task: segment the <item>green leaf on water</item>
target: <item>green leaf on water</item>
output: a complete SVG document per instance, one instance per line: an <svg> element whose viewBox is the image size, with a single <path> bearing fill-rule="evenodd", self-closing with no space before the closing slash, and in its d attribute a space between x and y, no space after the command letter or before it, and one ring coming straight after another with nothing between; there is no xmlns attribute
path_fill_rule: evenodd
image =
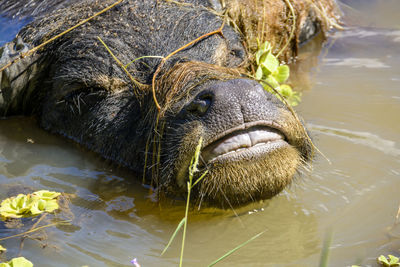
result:
<svg viewBox="0 0 400 267"><path fill-rule="evenodd" d="M382 255L377 259L379 264L386 267L396 267L400 266L399 258L392 255L388 255L389 259L387 258L383 255Z"/></svg>
<svg viewBox="0 0 400 267"><path fill-rule="evenodd" d="M40 200L40 199L31 204L29 211L28 209L27 213L31 212L29 213L33 216L35 216L42 213L44 209L45 205L44 200Z"/></svg>
<svg viewBox="0 0 400 267"><path fill-rule="evenodd" d="M389 262L385 256L383 255L381 255L378 259L378 263L379 263L385 266L389 266Z"/></svg>
<svg viewBox="0 0 400 267"><path fill-rule="evenodd" d="M34 196L38 196L41 199L45 200L49 200L57 198L62 193L56 192L45 190L41 190L33 193Z"/></svg>
<svg viewBox="0 0 400 267"><path fill-rule="evenodd" d="M29 208L31 204L31 198L25 195L21 194L18 195L18 196L10 198L3 200L0 206L0 215L4 217L14 218L18 218L23 217L23 216Z"/></svg>
<svg viewBox="0 0 400 267"><path fill-rule="evenodd" d="M59 193L45 190L41 190L28 195L20 194L15 197L11 197L6 199L1 202L0 207L0 213L1 217L6 218L13 218L30 217L38 215L44 212L51 212L59 208L58 206L56 198L61 194Z"/></svg>
<svg viewBox="0 0 400 267"><path fill-rule="evenodd" d="M52 212L59 208L57 201L54 198L53 200L49 200L46 202L45 211L50 213L51 212Z"/></svg>
<svg viewBox="0 0 400 267"><path fill-rule="evenodd" d="M23 257L17 257L19 258L14 258L8 262L2 263L0 263L0 267L33 267L33 263Z"/></svg>
<svg viewBox="0 0 400 267"><path fill-rule="evenodd" d="M399 258L392 255L388 255L389 259L390 259L389 263L392 264L399 264Z"/></svg>
<svg viewBox="0 0 400 267"><path fill-rule="evenodd" d="M0 245L0 253L1 253L7 250L7 249Z"/></svg>

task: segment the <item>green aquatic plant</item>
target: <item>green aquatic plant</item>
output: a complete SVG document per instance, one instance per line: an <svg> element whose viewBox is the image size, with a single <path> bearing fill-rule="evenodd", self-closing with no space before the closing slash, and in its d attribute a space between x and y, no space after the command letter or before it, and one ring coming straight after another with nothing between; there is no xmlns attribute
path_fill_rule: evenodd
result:
<svg viewBox="0 0 400 267"><path fill-rule="evenodd" d="M381 266L388 267L396 267L400 266L400 263L399 258L389 254L387 259L384 255L381 255L377 260L380 265L381 263Z"/></svg>
<svg viewBox="0 0 400 267"><path fill-rule="evenodd" d="M179 231L183 226L183 233L181 249L180 262L179 266L181 267L183 262L183 255L185 244L185 240L186 234L189 209L191 191L197 183L199 183L205 176L209 172L206 170L198 179L194 181L194 175L199 171L197 167L198 167L199 159L203 140L201 136L198 143L196 148L195 153L191 160L189 167L189 179L187 183L187 189L188 187L185 215L177 226L168 243L160 255L163 255L170 246ZM248 240L242 243L219 258L210 264L209 266L212 266L216 264L232 254L233 253L257 238L265 232L264 230L263 232L259 233Z"/></svg>
<svg viewBox="0 0 400 267"><path fill-rule="evenodd" d="M207 170L193 183L193 179L195 174L198 170L197 165L198 167L199 159L203 140L201 136L198 143L196 148L195 153L191 160L189 167L189 180L187 183L187 188L188 188L186 205L185 214L184 218L181 220L166 246L161 254L162 255L164 254L171 244L179 230L183 227L183 233L181 249L180 262L179 266L181 267L183 262L183 255L184 251L186 234L189 209L191 191L196 184L201 181L208 172Z"/></svg>
<svg viewBox="0 0 400 267"><path fill-rule="evenodd" d="M7 249L0 245L0 253L5 252Z"/></svg>
<svg viewBox="0 0 400 267"><path fill-rule="evenodd" d="M58 208L57 197L61 194L57 192L53 192L45 190L41 190L35 192L31 194L20 194L14 197L7 198L1 202L0 209L0 214L3 219L13 218L32 217L43 213L44 212L52 212Z"/></svg>
<svg viewBox="0 0 400 267"><path fill-rule="evenodd" d="M4 263L0 263L0 267L33 267L33 263L23 257L16 257L18 258L13 258L13 259L9 261Z"/></svg>
<svg viewBox="0 0 400 267"><path fill-rule="evenodd" d="M264 89L269 92L276 95L282 102L282 97L292 106L296 106L301 100L301 94L297 92L293 91L290 85L284 84L287 80L289 78L290 72L289 66L280 63L276 56L273 55L272 50L271 44L267 41L260 45L255 55L255 61L257 69L254 78L260 81Z"/></svg>

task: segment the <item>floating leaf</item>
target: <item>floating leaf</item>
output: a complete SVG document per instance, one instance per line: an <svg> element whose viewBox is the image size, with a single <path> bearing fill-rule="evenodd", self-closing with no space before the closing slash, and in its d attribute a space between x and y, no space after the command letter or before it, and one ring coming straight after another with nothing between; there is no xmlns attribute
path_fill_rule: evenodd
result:
<svg viewBox="0 0 400 267"><path fill-rule="evenodd" d="M14 258L10 261L5 263L0 263L0 267L33 267L33 263L23 257L17 257L19 258Z"/></svg>
<svg viewBox="0 0 400 267"><path fill-rule="evenodd" d="M288 66L286 65L280 65L282 66L278 66L274 73L272 74L275 79L276 79L278 83L282 83L286 82L286 81L289 77L290 71Z"/></svg>
<svg viewBox="0 0 400 267"><path fill-rule="evenodd" d="M378 263L382 264L384 266L390 266L389 262L385 256L383 255L381 255L378 259Z"/></svg>
<svg viewBox="0 0 400 267"><path fill-rule="evenodd" d="M48 200L57 198L57 197L62 194L57 192L45 190L41 190L33 193L33 195L37 196L44 200Z"/></svg>
<svg viewBox="0 0 400 267"><path fill-rule="evenodd" d="M57 209L59 208L57 207L59 207L57 202L54 198L53 200L48 200L46 203L45 211L48 212L52 212Z"/></svg>
<svg viewBox="0 0 400 267"><path fill-rule="evenodd" d="M399 258L392 255L388 255L389 259L388 259L383 255L381 255L378 259L378 263L386 267L396 267L400 266Z"/></svg>
<svg viewBox="0 0 400 267"><path fill-rule="evenodd" d="M0 206L0 215L4 217L15 218L19 218L24 216L24 215L29 209L32 202L31 198L25 195L21 194L18 195L18 196L10 198L3 200Z"/></svg>
<svg viewBox="0 0 400 267"><path fill-rule="evenodd" d="M398 267L399 263L399 258L392 255L388 255L389 259L390 259L389 263L393 265L393 264L397 264Z"/></svg>
<svg viewBox="0 0 400 267"><path fill-rule="evenodd" d="M17 218L35 216L44 212L51 212L59 208L56 199L61 193L46 191L48 190L41 190L28 195L20 194L15 197L8 198L2 201L0 208L0 215L5 218Z"/></svg>
<svg viewBox="0 0 400 267"><path fill-rule="evenodd" d="M6 251L7 249L0 245L0 253Z"/></svg>

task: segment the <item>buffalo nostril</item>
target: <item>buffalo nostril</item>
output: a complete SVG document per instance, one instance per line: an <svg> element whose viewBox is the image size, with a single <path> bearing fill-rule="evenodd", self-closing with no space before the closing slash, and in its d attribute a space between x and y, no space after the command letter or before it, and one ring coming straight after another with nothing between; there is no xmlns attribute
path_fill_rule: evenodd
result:
<svg viewBox="0 0 400 267"><path fill-rule="evenodd" d="M206 95L201 95L196 97L186 108L187 111L194 114L198 115L202 115L206 113L208 109L211 104L212 100L212 96L205 94Z"/></svg>

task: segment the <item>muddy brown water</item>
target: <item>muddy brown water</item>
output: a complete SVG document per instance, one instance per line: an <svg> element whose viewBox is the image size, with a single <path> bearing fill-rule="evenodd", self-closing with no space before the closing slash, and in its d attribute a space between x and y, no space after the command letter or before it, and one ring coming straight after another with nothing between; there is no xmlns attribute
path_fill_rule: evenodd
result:
<svg viewBox="0 0 400 267"><path fill-rule="evenodd" d="M400 202L400 22L399 17L400 5L397 0L375 1L344 1L343 9L348 15L348 30L332 34L319 54L314 43L308 44L303 50L292 77L298 88L303 90L302 102L296 109L304 118L316 144L332 164L319 155L313 165L313 171L298 178L293 186L275 198L238 209L236 217L232 210L202 209L190 213L184 259L184 266L205 266L242 242L263 231L263 235L221 262L216 266L317 266L325 234L329 228L333 231L329 262L331 266L349 266L353 264L376 266L375 258L381 254L400 254L400 225L394 225ZM14 118L0 121L0 200L16 190L45 189L67 192L74 195L70 205L74 218L71 225L48 228L44 241L25 239L22 254L37 266L132 266L129 261L136 257L142 266L178 266L181 238L177 239L164 256L160 254L184 213L184 204L160 205L153 202L148 190L128 171L120 169L71 142L41 130L33 118ZM19 253L20 239L0 241L7 249L7 258L15 257ZM0 224L0 238L18 233L24 229L7 229Z"/></svg>

